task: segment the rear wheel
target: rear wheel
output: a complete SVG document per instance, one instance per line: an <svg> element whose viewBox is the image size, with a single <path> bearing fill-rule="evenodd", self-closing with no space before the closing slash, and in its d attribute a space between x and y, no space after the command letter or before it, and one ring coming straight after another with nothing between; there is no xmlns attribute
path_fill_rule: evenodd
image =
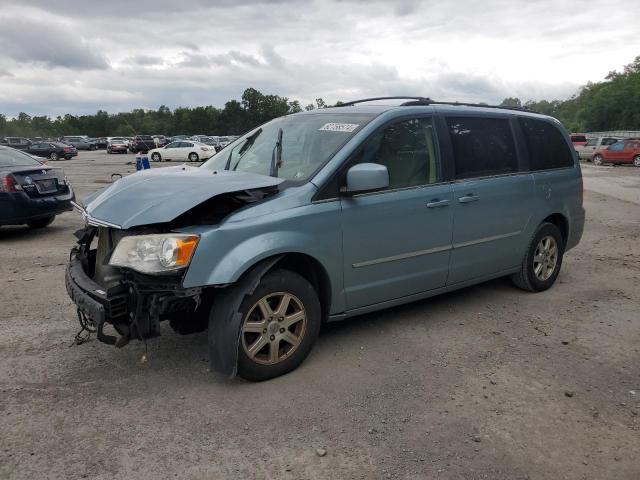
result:
<svg viewBox="0 0 640 480"><path fill-rule="evenodd" d="M199 160L199 157L197 153L193 152L191 153L190 153L188 157L190 162L195 162Z"/></svg>
<svg viewBox="0 0 640 480"><path fill-rule="evenodd" d="M238 374L247 380L260 381L283 375L297 368L308 355L318 335L321 322L321 309L317 294L311 284L302 276L287 270L275 270L262 278L253 293L247 296L241 304L240 311L243 318L238 349Z"/></svg>
<svg viewBox="0 0 640 480"><path fill-rule="evenodd" d="M557 226L551 223L545 222L540 225L533 236L519 272L511 277L514 284L524 290L535 292L543 291L551 287L557 278L562 264L564 249L564 241L561 233Z"/></svg>
<svg viewBox="0 0 640 480"><path fill-rule="evenodd" d="M49 157L52 161L56 161L60 158L59 157L57 153L57 152L51 152L49 156Z"/></svg>
<svg viewBox="0 0 640 480"><path fill-rule="evenodd" d="M155 152L151 155L151 157L152 161L156 162L160 162L161 161L161 157L159 153Z"/></svg>
<svg viewBox="0 0 640 480"><path fill-rule="evenodd" d="M593 161L594 165L600 166L604 164L604 160L602 156L598 154L593 157Z"/></svg>
<svg viewBox="0 0 640 480"><path fill-rule="evenodd" d="M56 216L52 216L48 217L31 220L26 224L31 228L36 229L43 228L49 225L54 221L55 217Z"/></svg>
<svg viewBox="0 0 640 480"><path fill-rule="evenodd" d="M640 155L637 155L633 160L633 165L637 167L640 167Z"/></svg>
<svg viewBox="0 0 640 480"><path fill-rule="evenodd" d="M96 146L94 145L90 145L89 148L90 151L96 150Z"/></svg>

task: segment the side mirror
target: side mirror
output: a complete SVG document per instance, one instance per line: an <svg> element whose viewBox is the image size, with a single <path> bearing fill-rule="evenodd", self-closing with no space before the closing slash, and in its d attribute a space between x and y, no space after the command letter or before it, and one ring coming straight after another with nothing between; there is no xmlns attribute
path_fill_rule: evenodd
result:
<svg viewBox="0 0 640 480"><path fill-rule="evenodd" d="M360 193L385 189L389 187L389 175L387 167L383 165L372 163L361 163L350 168L347 173L347 180L346 193Z"/></svg>

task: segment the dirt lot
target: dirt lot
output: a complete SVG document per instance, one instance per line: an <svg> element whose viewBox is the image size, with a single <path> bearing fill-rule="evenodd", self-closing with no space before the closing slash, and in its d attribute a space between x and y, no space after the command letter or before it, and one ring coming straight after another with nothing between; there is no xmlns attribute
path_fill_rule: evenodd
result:
<svg viewBox="0 0 640 480"><path fill-rule="evenodd" d="M33 479L43 478L158 479L168 478L377 479L640 479L640 264L640 168L585 167L587 225L581 245L567 254L558 283L548 292L530 295L516 289L504 279L421 302L325 327L316 347L301 368L286 376L260 384L226 380L208 371L206 333L182 337L165 328L163 336L150 342L147 363L141 363L143 346L135 342L120 351L93 340L81 346L70 346L78 328L74 310L64 288L63 273L74 230L82 224L76 213L63 214L45 231L3 227L0 233L0 478ZM104 185L111 173L133 171L132 156L108 156L102 150L61 163L81 196Z"/></svg>

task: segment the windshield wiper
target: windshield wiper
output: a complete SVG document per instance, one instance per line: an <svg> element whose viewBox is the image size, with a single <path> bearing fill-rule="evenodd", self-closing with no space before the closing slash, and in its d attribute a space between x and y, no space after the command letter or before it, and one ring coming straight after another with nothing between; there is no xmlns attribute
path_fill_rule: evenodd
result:
<svg viewBox="0 0 640 480"><path fill-rule="evenodd" d="M260 128L250 136L246 138L245 142L242 145L238 153L240 157L248 150L250 146L252 146L257 137L262 133L262 128ZM225 165L225 170L229 170L230 168L233 152L238 146L237 144L230 152ZM238 166L239 160L238 161L233 170Z"/></svg>
<svg viewBox="0 0 640 480"><path fill-rule="evenodd" d="M272 155L270 170L270 176L274 177L278 177L278 169L281 165L282 157L282 140L283 132L282 128L279 128L277 140L273 150Z"/></svg>

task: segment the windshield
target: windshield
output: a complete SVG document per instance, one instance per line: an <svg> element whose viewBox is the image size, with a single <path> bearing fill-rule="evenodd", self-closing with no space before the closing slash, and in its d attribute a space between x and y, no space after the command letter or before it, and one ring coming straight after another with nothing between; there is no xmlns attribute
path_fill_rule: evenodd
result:
<svg viewBox="0 0 640 480"><path fill-rule="evenodd" d="M308 114L280 117L242 136L215 155L201 167L212 170L224 170L227 164L231 170L270 175L272 158L278 137L279 129L282 129L281 161L277 164L277 176L287 180L302 181L306 180L358 131L368 123L374 116L369 114Z"/></svg>
<svg viewBox="0 0 640 480"><path fill-rule="evenodd" d="M12 149L4 148L0 148L0 167L27 166L38 166L42 164L30 156L19 151Z"/></svg>

